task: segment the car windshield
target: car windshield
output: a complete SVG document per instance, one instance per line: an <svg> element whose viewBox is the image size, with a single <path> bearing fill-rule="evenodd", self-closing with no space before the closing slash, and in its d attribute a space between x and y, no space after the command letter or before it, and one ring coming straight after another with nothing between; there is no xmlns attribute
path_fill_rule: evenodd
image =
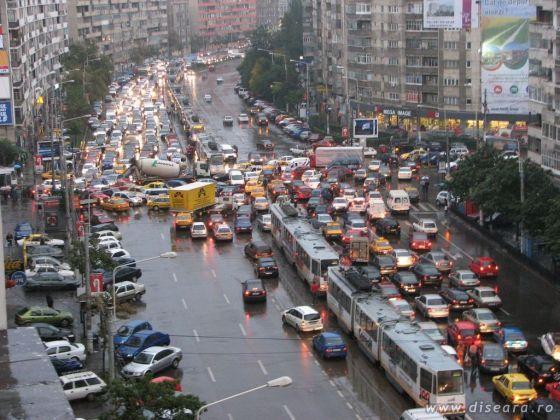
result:
<svg viewBox="0 0 560 420"><path fill-rule="evenodd" d="M427 222L429 223L425 223L424 226L427 228L434 228L436 227L435 223Z"/></svg>
<svg viewBox="0 0 560 420"><path fill-rule="evenodd" d="M218 230L219 233L229 233L230 231L231 230L227 227L220 227Z"/></svg>
<svg viewBox="0 0 560 420"><path fill-rule="evenodd" d="M311 313L313 314L308 314L304 315L304 320L309 321L315 320L319 320L320 318L320 314L318 313Z"/></svg>
<svg viewBox="0 0 560 420"><path fill-rule="evenodd" d="M200 224L200 225L195 224L195 225L192 226L192 229L195 230L204 230L205 228L205 226Z"/></svg>
<svg viewBox="0 0 560 420"><path fill-rule="evenodd" d="M339 260L337 259L333 259L331 260L321 260L321 274L323 275L327 273L328 267L335 266L336 266L339 264Z"/></svg>
<svg viewBox="0 0 560 420"><path fill-rule="evenodd" d="M462 336L467 337L471 337L475 335L475 330L471 329L462 329L460 333L461 333Z"/></svg>
<svg viewBox="0 0 560 420"><path fill-rule="evenodd" d="M134 358L134 362L141 364L150 364L154 355L142 352L135 357Z"/></svg>
<svg viewBox="0 0 560 420"><path fill-rule="evenodd" d="M437 373L437 394L440 395L463 394L463 374L462 370L453 370L451 371L441 371Z"/></svg>
<svg viewBox="0 0 560 420"><path fill-rule="evenodd" d="M325 343L328 345L343 345L344 343L344 342L340 337L334 336L333 337L329 337L325 338Z"/></svg>
<svg viewBox="0 0 560 420"><path fill-rule="evenodd" d="M126 337L129 335L130 335L130 331L131 331L129 327L124 325L118 329L117 333L119 336Z"/></svg>
<svg viewBox="0 0 560 420"><path fill-rule="evenodd" d="M462 280L476 280L477 278L475 274L470 272L468 273L462 273L460 277L461 277Z"/></svg>
<svg viewBox="0 0 560 420"><path fill-rule="evenodd" d="M514 331L515 332L509 332L507 335L507 340L510 341L524 341L525 339L525 338L522 333Z"/></svg>
<svg viewBox="0 0 560 420"><path fill-rule="evenodd" d="M438 298L432 298L427 301L427 304L431 306L440 305L445 305L444 301L442 299Z"/></svg>
<svg viewBox="0 0 560 420"><path fill-rule="evenodd" d="M387 241L377 241L377 246L380 247L389 247L390 245L391 244ZM364 225L365 227L365 224Z"/></svg>
<svg viewBox="0 0 560 420"><path fill-rule="evenodd" d="M479 312L478 315L478 319L484 321L493 321L496 319L494 315L490 312Z"/></svg>
<svg viewBox="0 0 560 420"><path fill-rule="evenodd" d="M126 345L130 347L139 347L142 345L142 341L140 337L136 337L132 336L126 341Z"/></svg>
<svg viewBox="0 0 560 420"><path fill-rule="evenodd" d="M512 388L512 390L530 390L532 389L531 385L529 381L514 381L511 386Z"/></svg>
<svg viewBox="0 0 560 420"><path fill-rule="evenodd" d="M492 291L481 291L480 294L481 297L494 297L495 295L496 294Z"/></svg>
<svg viewBox="0 0 560 420"><path fill-rule="evenodd" d="M483 352L483 358L493 360L500 360L504 359L505 355L505 353L504 349L500 346L496 345L497 346L485 346Z"/></svg>

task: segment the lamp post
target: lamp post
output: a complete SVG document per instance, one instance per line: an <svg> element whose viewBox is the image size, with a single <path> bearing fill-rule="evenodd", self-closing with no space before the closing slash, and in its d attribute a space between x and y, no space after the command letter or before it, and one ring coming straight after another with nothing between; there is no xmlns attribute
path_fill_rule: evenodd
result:
<svg viewBox="0 0 560 420"><path fill-rule="evenodd" d="M283 376L267 382L267 383L262 385L230 396L216 401L203 406L198 409L195 416L196 420L200 420L200 416L203 410L207 409L208 407L213 406L232 399L266 388L284 387L288 386L292 383L292 379L287 376Z"/></svg>
<svg viewBox="0 0 560 420"><path fill-rule="evenodd" d="M117 272L121 269L128 266L162 258L175 258L178 253L171 251L170 252L166 252L159 255L120 265L115 267L112 272L112 281L111 285L112 303L113 304L109 326L109 339L111 340L115 333L116 307L115 280ZM114 349L111 341L110 340L109 351L109 376L112 381L115 377L115 370Z"/></svg>
<svg viewBox="0 0 560 420"><path fill-rule="evenodd" d="M300 56L300 60L296 60L292 59L290 61L301 65L305 65L306 73L306 117L308 121L309 119L310 106L309 87L309 63L305 61L303 61L303 56Z"/></svg>
<svg viewBox="0 0 560 420"><path fill-rule="evenodd" d="M348 128L348 130L350 130L351 122L351 115L349 103L349 94L348 77L345 66L337 66L337 69L341 70L343 76L344 84L345 107L345 114L346 124Z"/></svg>

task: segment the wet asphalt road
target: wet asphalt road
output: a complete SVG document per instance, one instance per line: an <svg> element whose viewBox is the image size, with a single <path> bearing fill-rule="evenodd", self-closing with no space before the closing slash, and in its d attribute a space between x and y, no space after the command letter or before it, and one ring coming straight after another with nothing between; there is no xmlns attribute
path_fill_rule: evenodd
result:
<svg viewBox="0 0 560 420"><path fill-rule="evenodd" d="M269 294L267 303L246 305L242 302L240 281L253 277L252 264L243 256L243 247L250 239L251 235L238 235L232 243L215 243L213 239L193 241L187 233L176 233L172 226L172 216L163 212L156 214L142 208L131 210L127 216L115 216L123 235L123 246L138 260L172 250L179 254L176 259L152 261L141 265L143 275L139 282L144 283L147 290L142 302L131 306L137 312L130 317L149 320L155 328L171 334L171 345L182 348L184 357L178 370L164 373L181 378L183 389L208 402L257 386L279 376L290 375L294 384L284 389L265 389L211 408L203 417L211 419L377 419L396 419L404 409L413 407L411 401L395 391L379 368L367 361L350 337L345 337L350 349L347 361L322 361L311 351L311 335L299 336L294 330L281 326L281 311L294 305L311 304L312 300L308 289L277 251L281 278L264 280ZM464 268L472 257L488 255L496 259L501 268L500 278L482 283L497 285L504 305L498 316L504 324L521 327L535 351L540 351L536 336L558 328L557 318L560 313L559 288L517 261L456 218L437 210L432 201L421 201L408 218L399 218L403 228L401 239L390 238L393 246L407 248L407 232L414 217L434 217L441 230L435 248L444 248L454 259L457 267ZM189 76L184 86L191 96L194 110L203 118L207 130L221 141L239 146L240 158L245 159L261 136L253 125L241 127L235 122L233 127L222 127L222 117L227 114L234 116L245 111L242 102L233 92L233 86L238 79L235 62L220 66L203 81L200 76ZM503 402L492 393L491 376L472 374L465 372L467 402ZM296 143L272 125L266 137L276 143L276 155L284 155ZM327 321L326 330L338 330L336 321L330 317L323 301L315 305ZM17 221L17 207L2 207L8 229ZM511 415L470 413L469 418L511 418ZM91 412L91 404L75 403L76 415ZM255 231L253 235L271 243L270 235ZM211 104L204 103L203 96L208 92L214 97ZM12 291L18 302L26 300L20 291ZM225 78L223 85L215 85L217 76Z"/></svg>

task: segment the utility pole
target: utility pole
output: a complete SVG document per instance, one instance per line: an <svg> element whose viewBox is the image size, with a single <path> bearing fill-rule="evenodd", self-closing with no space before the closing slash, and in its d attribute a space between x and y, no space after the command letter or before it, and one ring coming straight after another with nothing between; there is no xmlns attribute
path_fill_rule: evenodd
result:
<svg viewBox="0 0 560 420"><path fill-rule="evenodd" d="M89 213L87 222L84 231L84 250L85 264L84 271L86 295L86 311L85 318L86 340L86 350L90 355L93 351L93 340L92 325L91 302L90 266L89 244L90 230L91 208L91 204L88 202ZM90 200L90 196L88 196L88 201Z"/></svg>
<svg viewBox="0 0 560 420"><path fill-rule="evenodd" d="M487 99L487 89L485 89L484 92L484 100L482 104L483 106L483 140L484 144L486 144L487 126Z"/></svg>
<svg viewBox="0 0 560 420"><path fill-rule="evenodd" d="M521 207L522 209L525 201L525 190L524 169L524 161L521 154L521 148L520 150L521 143L519 139L517 139L518 159L518 168L520 180L520 199ZM520 250L522 254L525 254L524 249L524 228L523 217L522 217L519 225L520 233Z"/></svg>
<svg viewBox="0 0 560 420"><path fill-rule="evenodd" d="M6 293L6 289L5 272L3 268L0 271L0 331L7 330L8 326L7 323L7 310ZM0 208L0 238L4 238L2 227L2 219L1 206ZM4 246L0 246L0 262L4 263Z"/></svg>
<svg viewBox="0 0 560 420"><path fill-rule="evenodd" d="M449 176L450 171L449 142L449 135L447 125L447 121L446 108L444 105L444 125L446 140L446 176Z"/></svg>

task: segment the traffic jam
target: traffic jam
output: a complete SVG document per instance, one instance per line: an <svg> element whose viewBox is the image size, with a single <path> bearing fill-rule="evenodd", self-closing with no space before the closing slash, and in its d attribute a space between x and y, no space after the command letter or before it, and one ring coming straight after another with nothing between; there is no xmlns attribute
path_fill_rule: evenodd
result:
<svg viewBox="0 0 560 420"><path fill-rule="evenodd" d="M83 161L73 182L81 201L81 218L89 230L90 246L123 267L115 277L101 265L92 268L102 281L102 290L115 295L117 305L140 302L151 290L140 282L143 273L121 232L121 223L130 223L141 210L155 218L165 217L172 235L225 248L242 243L235 251L253 267L240 282L239 297L246 305L268 305L269 281L283 278L283 267L290 266L305 285L304 304L283 309L278 321L310 345L316 357L328 363L343 363L352 344L370 361L370 369L384 371L388 385L409 398L411 405L436 407L432 418L468 416L467 377L473 370L486 379L488 398L501 405L531 405L546 397L560 401L560 333L550 332L538 337L539 343L530 343L521 328L504 323L500 293L501 268L490 254L457 259L446 235L453 195L428 175L429 157L422 144L408 150L383 144L365 147L338 142L314 132L303 122L254 97L241 83L234 86L234 92L245 105L244 112L221 116L224 129L235 126L257 130L260 135L255 148L242 157L237 146L205 124L193 100L182 87L187 78L201 77L183 62L152 61L135 77L124 77L112 83L105 101L96 103L89 124L93 133L85 148ZM23 307L16 315L16 324L37 326L69 399L86 398L103 391L105 384L93 371L87 371L84 345L75 342L72 314L46 307ZM150 320L132 319L120 323L112 340L122 378L137 378L148 374L168 377L184 358L172 335ZM76 289L79 284L56 243L23 227L15 235L28 254L27 288L53 294L52 289ZM289 154L279 154L271 131L290 139ZM48 178L33 191L36 198L47 196L58 181ZM460 143L450 146L456 166L468 150ZM79 392L72 387L80 379L87 380L88 388ZM215 98L208 92L201 101L209 106ZM400 418L415 419L415 410L407 410ZM178 254L170 251L161 257L174 258ZM224 79L217 76L216 83L222 86Z"/></svg>

